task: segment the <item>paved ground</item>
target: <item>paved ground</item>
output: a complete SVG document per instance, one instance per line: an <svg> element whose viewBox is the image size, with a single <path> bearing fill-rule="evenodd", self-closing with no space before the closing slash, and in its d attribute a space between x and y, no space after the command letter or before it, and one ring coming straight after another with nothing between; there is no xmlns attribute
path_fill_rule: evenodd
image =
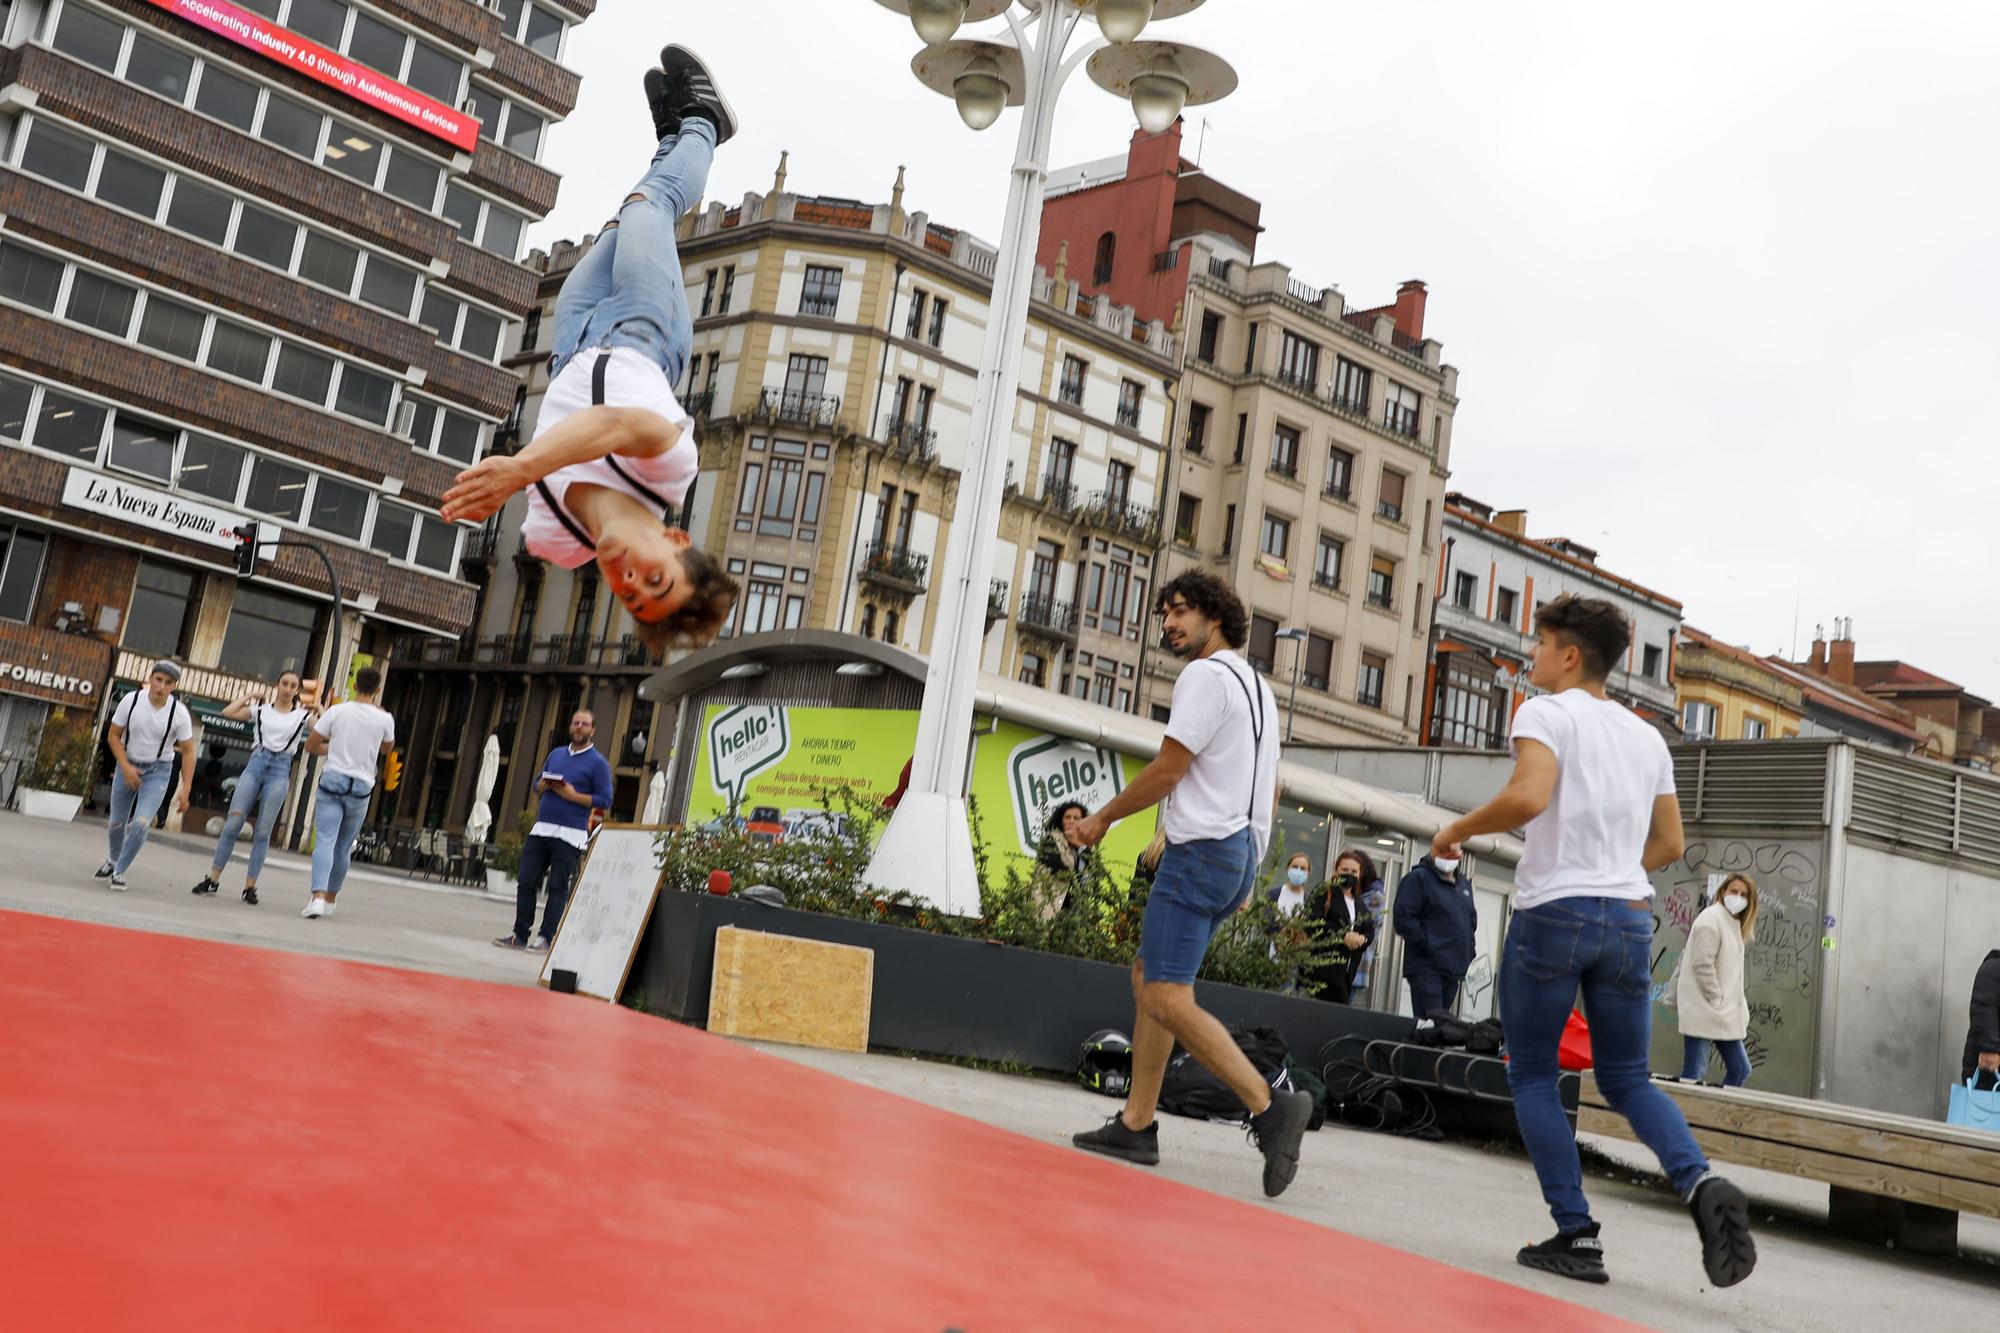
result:
<svg viewBox="0 0 2000 1333"><path fill-rule="evenodd" d="M197 898L188 891L208 868L214 840L155 832L131 869L128 892L119 895L91 876L106 854L102 818L64 825L0 812L0 846L7 864L0 878L0 907L81 920L384 964L477 979L533 985L540 972L540 959L494 948L489 941L510 926L514 904L487 893L361 870L350 873L336 917L311 922L298 915L310 893L309 863L303 858L274 852L260 878L260 906L252 907L240 901L248 845L233 859L220 894Z"/></svg>
<svg viewBox="0 0 2000 1333"><path fill-rule="evenodd" d="M2000 1222L1967 1217L1960 1226L1967 1259L1937 1261L1831 1238L1824 1230L1825 1190L1804 1181L1740 1168L1730 1171L1758 1203L1761 1268L1749 1282L1725 1293L1707 1290L1687 1214L1666 1194L1599 1178L1588 1185L1604 1226L1613 1284L1594 1289L1532 1274L1512 1263L1513 1248L1549 1230L1527 1161L1511 1152L1462 1144L1430 1144L1333 1128L1310 1137L1299 1182L1275 1204L1261 1198L1252 1155L1238 1129L1170 1119L1163 1128L1164 1177L1327 1227L1324 1252L1281 1263L1342 1263L1342 1231L1660 1329L1870 1330L1970 1326L1989 1313L2000 1269ZM515 985L533 985L538 961L492 948L488 941L507 927L512 905L485 895L360 871L350 881L338 917L315 923L298 918L308 878L297 858L274 857L264 876L265 904L253 909L240 903L241 859L217 898L196 899L186 891L206 866L206 843L155 838L135 868L130 893L114 895L89 874L102 856L101 824L61 826L0 813L0 846L8 849L11 873L0 881L0 908L345 958ZM1109 1113L1112 1103L1066 1084L880 1055L856 1057L773 1046L772 1053L1054 1145ZM1595 1145L1621 1160L1644 1163L1643 1149L1608 1139ZM1362 1270L1354 1278L1387 1307L1400 1296ZM1281 1301L1281 1277L1268 1290Z"/></svg>

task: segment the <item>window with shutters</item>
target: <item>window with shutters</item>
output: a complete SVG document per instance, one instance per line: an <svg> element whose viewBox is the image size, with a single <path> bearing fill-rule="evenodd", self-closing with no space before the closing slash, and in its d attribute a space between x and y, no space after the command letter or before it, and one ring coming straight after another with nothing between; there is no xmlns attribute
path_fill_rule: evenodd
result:
<svg viewBox="0 0 2000 1333"><path fill-rule="evenodd" d="M1326 692L1330 687L1335 644L1333 640L1316 634L1308 634L1301 683L1307 688Z"/></svg>
<svg viewBox="0 0 2000 1333"><path fill-rule="evenodd" d="M1373 557L1368 582L1367 599L1370 604L1386 609L1393 609L1396 569L1396 561L1380 555Z"/></svg>
<svg viewBox="0 0 2000 1333"><path fill-rule="evenodd" d="M1402 473L1389 469L1383 470L1377 508L1377 512L1380 517L1399 523L1403 521L1407 477Z"/></svg>
<svg viewBox="0 0 2000 1333"><path fill-rule="evenodd" d="M1383 706L1387 661L1385 657L1374 653L1362 653L1356 700L1367 707L1379 709Z"/></svg>
<svg viewBox="0 0 2000 1333"><path fill-rule="evenodd" d="M1250 623L1248 641L1246 647L1246 658L1255 669L1264 674L1270 674L1274 667L1278 626L1275 620L1259 615L1252 615Z"/></svg>

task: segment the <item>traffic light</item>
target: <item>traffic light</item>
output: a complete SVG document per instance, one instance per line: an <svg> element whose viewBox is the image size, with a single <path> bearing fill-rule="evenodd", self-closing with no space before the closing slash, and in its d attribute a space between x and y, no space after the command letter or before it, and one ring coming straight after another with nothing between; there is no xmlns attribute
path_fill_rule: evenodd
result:
<svg viewBox="0 0 2000 1333"><path fill-rule="evenodd" d="M320 706L321 681L315 679L310 680L302 680L297 702L301 708L314 709Z"/></svg>
<svg viewBox="0 0 2000 1333"><path fill-rule="evenodd" d="M256 572L258 529L256 524L250 522L232 530L237 540L235 551L235 568L239 577L250 577Z"/></svg>
<svg viewBox="0 0 2000 1333"><path fill-rule="evenodd" d="M386 760L384 779L384 791L397 791L401 780L403 763L400 751L392 750Z"/></svg>

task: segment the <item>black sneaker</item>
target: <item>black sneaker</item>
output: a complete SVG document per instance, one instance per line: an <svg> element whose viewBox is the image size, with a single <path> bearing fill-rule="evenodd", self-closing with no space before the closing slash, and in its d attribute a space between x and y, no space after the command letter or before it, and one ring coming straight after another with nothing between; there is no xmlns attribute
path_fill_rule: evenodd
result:
<svg viewBox="0 0 2000 1333"><path fill-rule="evenodd" d="M216 894L219 890L219 882L211 876L204 876L191 890L192 894L199 896Z"/></svg>
<svg viewBox="0 0 2000 1333"><path fill-rule="evenodd" d="M520 950L525 948L526 942L511 933L506 936L496 938L492 942L494 946L506 949Z"/></svg>
<svg viewBox="0 0 2000 1333"><path fill-rule="evenodd" d="M1711 1281L1719 1288L1732 1286L1749 1277L1756 1263L1756 1252L1749 1228L1747 1199L1740 1189L1724 1178L1711 1172L1702 1177L1691 1192L1687 1201L1702 1241L1704 1267Z"/></svg>
<svg viewBox="0 0 2000 1333"><path fill-rule="evenodd" d="M1074 1145L1089 1151L1116 1157L1141 1165L1157 1165L1160 1159L1156 1121L1143 1130L1135 1131L1125 1126L1121 1113L1112 1115L1103 1126L1096 1130L1075 1134L1072 1139Z"/></svg>
<svg viewBox="0 0 2000 1333"><path fill-rule="evenodd" d="M1604 1262L1598 1224L1592 1223L1582 1230L1559 1234L1546 1241L1519 1249L1516 1260L1523 1266L1574 1280L1596 1284L1610 1281Z"/></svg>
<svg viewBox="0 0 2000 1333"><path fill-rule="evenodd" d="M246 886L241 895L243 903L254 906L259 904L259 898L255 886Z"/></svg>
<svg viewBox="0 0 2000 1333"><path fill-rule="evenodd" d="M114 873L115 867L113 861L107 860L94 872L94 877L100 879L108 878Z"/></svg>
<svg viewBox="0 0 2000 1333"><path fill-rule="evenodd" d="M675 108L684 102L684 98L677 100L674 96L672 85L666 73L659 69L648 69L643 76L644 90L651 114L656 140L662 140L678 132L682 119Z"/></svg>
<svg viewBox="0 0 2000 1333"><path fill-rule="evenodd" d="M686 89L687 100L679 110L683 120L697 115L715 125L718 147L737 134L738 123L732 107L719 92L705 62L688 47L672 43L661 51L661 65L670 85L679 84Z"/></svg>
<svg viewBox="0 0 2000 1333"><path fill-rule="evenodd" d="M1313 1098L1309 1093L1292 1090L1273 1090L1271 1105L1262 1113L1251 1118L1247 1133L1266 1158L1262 1185L1267 1197L1276 1197L1283 1193L1296 1175L1303 1136L1309 1125L1313 1108Z"/></svg>

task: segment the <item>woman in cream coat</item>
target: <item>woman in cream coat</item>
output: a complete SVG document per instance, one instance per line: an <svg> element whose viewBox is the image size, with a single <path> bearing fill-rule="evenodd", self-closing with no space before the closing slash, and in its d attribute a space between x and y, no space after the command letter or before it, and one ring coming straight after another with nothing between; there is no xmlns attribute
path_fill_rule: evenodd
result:
<svg viewBox="0 0 2000 1333"><path fill-rule="evenodd" d="M1681 1080L1698 1081L1708 1066L1710 1045L1718 1048L1724 1061L1724 1087L1744 1086L1752 1072L1743 1041L1748 1031L1748 1009L1745 994L1745 945L1753 937L1757 906L1757 887L1751 876L1736 873L1723 882L1717 900L1695 917L1679 970L1675 1001L1685 1050Z"/></svg>

